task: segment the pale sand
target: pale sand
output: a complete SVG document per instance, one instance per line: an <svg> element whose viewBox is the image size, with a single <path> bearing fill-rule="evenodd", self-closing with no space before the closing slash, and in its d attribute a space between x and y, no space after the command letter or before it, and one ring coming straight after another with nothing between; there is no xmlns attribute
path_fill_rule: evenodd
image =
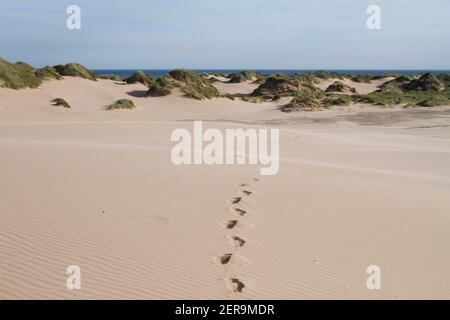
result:
<svg viewBox="0 0 450 320"><path fill-rule="evenodd" d="M252 104L237 100L194 101L177 95L161 98L142 98L145 88L139 85L121 85L107 80L95 82L70 78L46 83L40 89L17 91L0 89L0 299L106 298L117 299L209 299L416 298L450 299L450 115L449 108L416 111L360 106L346 107L312 113L282 114L274 103ZM268 126L281 128L280 171L276 176L260 176L258 166L174 166L170 160L170 134L174 128L192 128L192 119L209 120L204 126L222 129ZM82 271L82 291L66 290L66 266L79 265ZM366 289L366 268L374 263L382 268L382 290ZM138 106L136 110L103 111L103 107L116 99L129 97L128 91L137 97L130 97ZM66 98L73 107L69 110L51 106L49 100L56 97ZM245 284L242 293L234 293L229 281L233 277ZM227 88L235 93L249 93L248 83ZM229 211L233 206L247 212L243 217ZM232 253L229 263L221 265L220 256ZM244 197L237 207L230 204L235 197ZM239 220L232 230L226 228L230 220ZM248 197L243 190L253 192Z"/></svg>

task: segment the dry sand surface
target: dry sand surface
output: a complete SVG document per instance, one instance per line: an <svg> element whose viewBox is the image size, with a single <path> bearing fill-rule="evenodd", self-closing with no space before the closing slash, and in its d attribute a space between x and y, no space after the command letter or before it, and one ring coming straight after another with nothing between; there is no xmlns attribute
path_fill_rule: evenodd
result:
<svg viewBox="0 0 450 320"><path fill-rule="evenodd" d="M197 101L181 97L180 93L164 98L144 98L145 86L124 85L107 80L95 82L68 77L64 81L48 81L38 89L16 91L0 88L0 299L185 299L307 299L450 298L450 107L413 110L359 106L334 108L321 112L284 114L276 108L283 102L256 104L222 98L209 101ZM172 131L177 128L192 128L193 119L205 121L204 126L224 130L228 128L280 128L280 172L274 176L259 176L259 166L175 166L170 159ZM79 265L82 273L82 290L66 289L66 268L70 265ZM382 290L368 290L366 269L370 264L381 267ZM131 98L138 107L134 110L104 111L103 107L120 98ZM254 85L217 83L222 92L248 94ZM72 110L51 106L49 100L64 97L72 106Z"/></svg>

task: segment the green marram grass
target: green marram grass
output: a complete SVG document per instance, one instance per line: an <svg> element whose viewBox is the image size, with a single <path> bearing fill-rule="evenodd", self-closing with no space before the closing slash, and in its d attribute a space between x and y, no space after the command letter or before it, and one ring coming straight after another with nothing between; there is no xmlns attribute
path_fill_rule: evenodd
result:
<svg viewBox="0 0 450 320"><path fill-rule="evenodd" d="M111 74L105 74L101 75L98 75L99 80L100 79L109 80L118 81L122 81L122 80L119 76Z"/></svg>
<svg viewBox="0 0 450 320"><path fill-rule="evenodd" d="M147 92L147 96L153 97L166 96L171 94L173 86L167 76L163 76L155 80L150 86L148 91Z"/></svg>
<svg viewBox="0 0 450 320"><path fill-rule="evenodd" d="M284 112L303 111L311 111L322 110L323 106L314 94L307 92L303 92L303 93L296 95L289 103L285 105L280 107L280 110Z"/></svg>
<svg viewBox="0 0 450 320"><path fill-rule="evenodd" d="M313 84L312 79L307 78L303 75L296 74L291 76L271 76L267 78L265 82L252 92L251 96L255 97L259 96L267 100L270 100L276 97L294 96L300 93L305 92L317 92L322 91Z"/></svg>
<svg viewBox="0 0 450 320"><path fill-rule="evenodd" d="M229 83L240 83L248 81L256 81L263 76L257 73L258 72L250 71L242 71L238 73L232 73L228 75L228 78L230 78Z"/></svg>
<svg viewBox="0 0 450 320"><path fill-rule="evenodd" d="M154 81L150 76L146 74L142 71L137 71L129 77L123 80L128 84L141 83L147 86L148 86L152 85Z"/></svg>
<svg viewBox="0 0 450 320"><path fill-rule="evenodd" d="M219 91L212 84L208 79L201 75L200 75L193 71L182 69L176 69L171 71L166 75L155 80L149 87L147 95L151 97L164 96L171 94L173 88L179 88L185 95L187 97L199 100L209 99L219 97L221 96Z"/></svg>
<svg viewBox="0 0 450 320"><path fill-rule="evenodd" d="M65 76L80 77L84 79L88 79L93 81L97 81L98 75L94 72L89 70L83 66L77 63L67 63L69 64L62 65L58 65L54 66L54 68L61 76Z"/></svg>
<svg viewBox="0 0 450 320"><path fill-rule="evenodd" d="M247 102L256 103L263 103L267 101L267 99L261 96L245 96L241 99Z"/></svg>
<svg viewBox="0 0 450 320"><path fill-rule="evenodd" d="M328 94L320 103L324 106L349 106L353 104L354 103L351 95L345 94Z"/></svg>
<svg viewBox="0 0 450 320"><path fill-rule="evenodd" d="M52 102L54 106L59 106L65 108L71 108L70 104L64 99L62 98L56 98L51 101Z"/></svg>
<svg viewBox="0 0 450 320"><path fill-rule="evenodd" d="M409 91L434 91L438 92L443 91L447 89L447 85L440 80L439 80L437 76L431 73L427 73L423 75L418 79L415 79L403 85L404 90Z"/></svg>
<svg viewBox="0 0 450 320"><path fill-rule="evenodd" d="M178 87L184 92L186 96L197 100L210 99L220 97L220 92L206 79L202 77L195 72L189 70L181 69L176 69L169 72L167 81L168 80L173 86Z"/></svg>
<svg viewBox="0 0 450 320"><path fill-rule="evenodd" d="M221 97L226 98L231 100L235 100L235 96L231 94L227 93L223 94L222 93Z"/></svg>
<svg viewBox="0 0 450 320"><path fill-rule="evenodd" d="M35 75L41 79L44 80L60 80L63 78L62 77L56 70L56 69L50 66L45 66L45 67L38 69L35 71Z"/></svg>
<svg viewBox="0 0 450 320"><path fill-rule="evenodd" d="M356 89L340 81L335 81L335 82L328 86L326 90L324 91L328 92L332 92L351 93L356 93Z"/></svg>
<svg viewBox="0 0 450 320"><path fill-rule="evenodd" d="M33 88L37 88L42 83L42 79L35 74L35 69L26 63L20 62L13 64L5 60L0 58L0 87L14 89Z"/></svg>
<svg viewBox="0 0 450 320"><path fill-rule="evenodd" d="M450 90L447 89L438 93L434 91L421 91L399 92L375 92L363 95L356 95L352 96L354 102L366 103L384 106L390 106L402 104L407 104L410 106L426 106L428 107L446 105L450 105Z"/></svg>
<svg viewBox="0 0 450 320"><path fill-rule="evenodd" d="M222 82L214 76L212 76L206 79L211 83Z"/></svg>
<svg viewBox="0 0 450 320"><path fill-rule="evenodd" d="M96 73L89 70L80 64L74 63L69 63L64 65L48 66L38 69L33 68L32 66L24 62L11 63L1 58L0 59L0 87L15 89L32 88L36 88L40 86L44 80L58 80L62 79L62 76L70 76L79 77L95 81L99 77Z"/></svg>
<svg viewBox="0 0 450 320"><path fill-rule="evenodd" d="M114 103L105 107L105 110L109 110L126 109L133 109L136 107L132 101L128 99L121 99L119 100L118 100Z"/></svg>
<svg viewBox="0 0 450 320"><path fill-rule="evenodd" d="M362 83L370 83L372 79L373 76L369 74L359 74L355 75L351 75L349 76L350 78L353 82Z"/></svg>

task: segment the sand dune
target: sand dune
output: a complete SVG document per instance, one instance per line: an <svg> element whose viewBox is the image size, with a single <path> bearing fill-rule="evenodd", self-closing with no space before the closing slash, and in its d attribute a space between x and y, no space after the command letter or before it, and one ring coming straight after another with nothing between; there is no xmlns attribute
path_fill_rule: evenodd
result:
<svg viewBox="0 0 450 320"><path fill-rule="evenodd" d="M391 77L386 77L388 78L382 78L374 80L371 80L370 83L363 83L355 82L348 78L340 79L331 79L323 80L318 84L317 85L320 89L325 90L330 85L336 81L339 81L347 85L356 89L357 93L364 94L370 93L375 91L378 90L378 86L386 82L395 79Z"/></svg>
<svg viewBox="0 0 450 320"><path fill-rule="evenodd" d="M196 101L176 95L160 98L145 98L138 95L146 89L140 85L124 85L105 80L93 81L67 78L62 81L48 81L38 89L19 91L0 89L0 275L0 299L308 299L449 298L450 226L450 116L446 107L412 113L403 110L362 106L344 107L308 114L283 114L276 108L283 102L255 104L221 98L209 101ZM274 176L260 176L258 166L174 166L170 160L170 133L178 127L191 128L193 119L205 120L204 126L219 128L280 127L280 172ZM82 290L66 289L67 265L79 265L82 272ZM367 266L376 264L382 269L382 290L367 290ZM104 111L103 107L119 98L130 98L137 106L136 110ZM406 112L385 125L365 125L364 120L371 115L389 115ZM67 110L51 106L50 100L57 97L66 98L74 108ZM229 93L249 93L249 84L230 84Z"/></svg>

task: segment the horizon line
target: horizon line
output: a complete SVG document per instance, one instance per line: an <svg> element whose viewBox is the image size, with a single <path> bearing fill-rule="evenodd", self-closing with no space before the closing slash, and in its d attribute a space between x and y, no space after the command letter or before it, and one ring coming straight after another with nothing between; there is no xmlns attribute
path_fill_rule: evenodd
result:
<svg viewBox="0 0 450 320"><path fill-rule="evenodd" d="M412 68L397 68L399 69L391 68L386 69L382 68L335 68L337 69L329 68L307 68L303 69L299 68L204 68L206 67L198 68L177 67L159 68L104 68L96 67L94 68L89 68L92 70L150 70L161 71L178 69L197 70L212 70L210 71L219 70L240 70L253 71L264 70L297 71L355 71L359 70L370 71L450 71L450 68L422 68L418 69Z"/></svg>

